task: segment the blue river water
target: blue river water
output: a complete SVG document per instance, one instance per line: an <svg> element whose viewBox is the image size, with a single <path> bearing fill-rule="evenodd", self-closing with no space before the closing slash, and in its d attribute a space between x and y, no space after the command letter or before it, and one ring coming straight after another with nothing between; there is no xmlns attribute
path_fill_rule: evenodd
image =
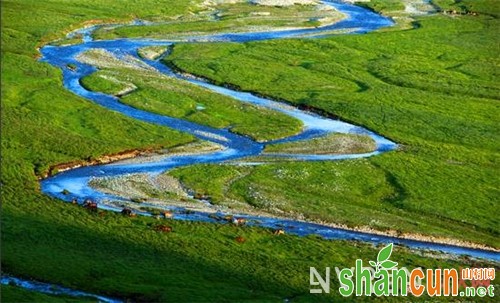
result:
<svg viewBox="0 0 500 303"><path fill-rule="evenodd" d="M89 299L91 298L104 303L119 303L124 301L115 299L102 296L81 291L59 286L57 285L35 281L17 278L9 275L2 275L0 279L0 284L5 285L11 285L24 288L29 290L51 295L64 295L68 296L85 298Z"/></svg>
<svg viewBox="0 0 500 303"><path fill-rule="evenodd" d="M147 60L140 58L137 54L138 49L145 46L162 45L168 46L177 42L148 39L120 39L104 41L92 41L91 33L99 26L95 26L77 31L85 36L82 44L67 46L46 46L41 49L42 60L62 69L64 87L73 93L108 109L138 120L168 127L223 146L223 150L210 153L171 156L144 163L116 163L76 168L52 176L41 181L41 189L46 194L65 201L91 199L98 202L99 208L119 212L123 209L103 202L107 200L117 200L124 199L97 190L88 185L90 180L97 177L107 177L138 173L156 175L177 167L203 163L218 163L261 155L266 143L257 142L247 137L233 133L227 129L218 129L171 117L164 116L140 110L122 103L117 97L87 90L80 85L80 79L96 71L96 67L78 61L76 56L90 49L104 49L119 58L131 56L164 74L230 97L237 100L284 113L301 121L304 127L302 133L279 141L304 140L331 133L362 134L370 136L376 143L376 150L370 153L337 155L273 155L273 157L290 158L303 161L328 161L369 157L397 149L397 144L367 129L341 121L327 118L278 102L256 96L252 94L214 85L200 79L196 79L176 73L158 60ZM392 237L349 230L296 220L243 214L237 214L238 217L246 218L249 225L284 230L288 233L302 236L309 235L318 235L327 239L338 239L355 240L374 244L385 243L393 243L407 246L414 249L425 249L500 261L500 254L492 251ZM347 18L335 24L318 28L262 32L216 34L183 38L184 42L224 41L241 42L300 37L307 35L320 36L333 30L347 30L351 34L362 34L384 27L390 26L394 23L387 18L360 7L336 1L325 1L325 4L331 5L345 14ZM203 212L183 212L181 208L172 206L164 208L174 210L174 219L210 222L219 222L212 214ZM68 190L70 194L62 194L63 190ZM77 68L69 69L69 63ZM151 215L146 212L138 213L142 215Z"/></svg>

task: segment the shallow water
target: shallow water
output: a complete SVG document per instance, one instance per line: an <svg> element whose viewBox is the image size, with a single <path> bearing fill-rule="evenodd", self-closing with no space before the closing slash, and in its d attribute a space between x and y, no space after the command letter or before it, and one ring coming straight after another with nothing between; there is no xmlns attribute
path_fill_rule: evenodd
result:
<svg viewBox="0 0 500 303"><path fill-rule="evenodd" d="M14 277L7 275L2 275L0 279L0 284L5 285L10 285L25 288L25 289L42 293L54 295L63 295L75 297L90 298L95 299L99 302L108 303L119 303L123 302L123 301L102 296L88 293L68 288L62 287L57 285L51 284L35 281L27 280Z"/></svg>
<svg viewBox="0 0 500 303"><path fill-rule="evenodd" d="M327 118L278 102L211 84L198 79L191 79L175 73L157 60L145 60L138 57L137 50L142 47L156 45L170 45L175 42L146 39L121 39L106 41L92 41L91 34L97 27L79 30L84 36L84 43L71 46L47 46L41 49L42 60L63 69L63 84L69 91L109 109L139 120L164 126L191 134L200 139L210 141L221 145L226 148L222 151L197 155L180 155L166 157L160 160L144 163L116 163L78 168L67 171L41 181L42 192L68 202L77 197L80 201L87 198L99 202L99 208L121 212L121 208L104 202L110 200L119 201L123 199L96 190L89 186L89 181L96 177L106 177L137 173L158 174L173 168L202 163L219 163L230 160L235 161L246 157L260 155L265 145L243 136L232 133L226 129L217 129L187 121L139 110L119 102L119 99L113 96L88 91L81 86L79 80L95 71L95 67L77 61L76 56L84 51L95 48L105 49L118 57L131 55L163 73L230 97L241 102L249 103L281 112L302 121L304 128L303 133L276 142L303 140L331 133L362 134L368 135L376 142L377 148L373 152L361 154L329 155L273 155L273 157L282 157L305 161L328 161L369 157L397 149L397 144L364 128L341 121ZM375 244L382 243L396 243L418 249L429 249L454 254L462 254L499 261L500 257L498 253L483 250L382 236L336 228L288 219L281 219L239 214L236 216L246 218L252 225L270 228L280 228L289 233L303 236L312 234L321 236L327 239L341 239L356 240ZM265 32L216 34L186 38L189 42L211 41L224 41L241 42L300 37L305 34L319 34L336 29L352 30L352 33L365 33L383 27L392 25L392 21L365 9L355 6L334 1L324 1L347 15L346 19L333 25L319 28ZM218 222L209 213L197 212L186 214L179 207L165 207L175 211L174 219L210 222ZM67 64L76 65L76 70L68 70ZM67 195L61 194L65 188L72 194Z"/></svg>

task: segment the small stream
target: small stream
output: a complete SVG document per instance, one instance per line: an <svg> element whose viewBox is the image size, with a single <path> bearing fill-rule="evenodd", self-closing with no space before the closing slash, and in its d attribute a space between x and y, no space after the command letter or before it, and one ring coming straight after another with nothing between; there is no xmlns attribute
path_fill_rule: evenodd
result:
<svg viewBox="0 0 500 303"><path fill-rule="evenodd" d="M0 279L0 284L5 285L9 285L23 288L28 290L46 294L51 295L63 295L67 296L94 299L98 302L107 303L120 303L124 301L116 299L106 297L85 292L63 287L57 285L35 281L17 278L9 275L2 275Z"/></svg>

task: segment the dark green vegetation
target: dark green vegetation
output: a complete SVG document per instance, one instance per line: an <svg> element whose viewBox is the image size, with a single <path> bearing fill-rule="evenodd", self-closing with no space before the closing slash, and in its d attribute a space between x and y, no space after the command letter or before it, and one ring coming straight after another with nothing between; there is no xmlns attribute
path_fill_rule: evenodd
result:
<svg viewBox="0 0 500 303"><path fill-rule="evenodd" d="M54 303L76 303L93 302L97 300L90 298L71 297L62 295L50 295L27 290L19 287L7 285L1 285L1 290L2 298L1 296L3 302L14 302L18 303L31 302L43 303L47 302Z"/></svg>
<svg viewBox="0 0 500 303"><path fill-rule="evenodd" d="M287 7L258 6L241 1L241 3L210 5L200 5L191 9L192 14L177 16L162 24L157 24L145 27L135 26L128 26L116 28L103 27L95 32L94 37L98 39L110 39L122 37L151 37L158 38L175 37L220 31L233 32L252 31L282 27L314 27L332 23L343 18L343 15L334 10L322 10L316 5L299 5Z"/></svg>
<svg viewBox="0 0 500 303"><path fill-rule="evenodd" d="M138 122L107 111L66 91L61 84L60 71L34 59L37 44L61 37L64 31L81 26L84 21L94 19L165 18L187 12L190 1L170 1L168 6L158 6L156 1L102 1L78 0L69 2L57 0L51 1L16 0L2 2L2 106L1 110L2 154L1 188L2 200L2 270L15 275L59 284L95 293L146 301L234 301L282 302L284 298L295 297L297 302L326 301L328 297L308 295L309 266L352 266L354 258L375 259L377 249L355 243L325 241L312 237L274 236L267 230L183 222L168 222L175 232L168 234L153 232L150 227L159 222L146 218L129 218L107 213L103 217L47 197L39 192L36 176L46 171L49 165L73 160L84 159L131 148L169 146L191 141L190 137L161 128ZM387 178L374 177L375 181L389 182L391 191L397 179L402 184L401 199L389 200L388 204L405 206L428 200L433 195L438 199L437 210L441 212L446 198L454 214L462 211L468 222L478 230L478 242L486 233L478 226L484 226L486 211L494 219L495 211L491 205L496 193L493 172L497 166L491 151L497 145L481 137L472 137L470 129L456 130L456 118L441 122L449 127L435 131L437 143L443 138L442 131L446 130L450 136L442 146L420 138L433 122L424 111L415 117L423 120L416 134L400 120L400 132L395 132L394 111L382 93L371 107L361 102L332 103L328 110L356 119L383 132L392 134L403 142L413 142L409 151L355 163L361 174L367 174L364 165L375 166L375 172L367 177L384 174L380 167L387 169ZM401 265L429 267L456 267L469 261L452 262L396 250L392 255ZM479 119L485 137L493 128L484 123L482 116L490 112L492 125L496 116L489 100L472 98L463 105L467 112L458 115L468 125L464 115ZM449 24L468 30L495 23L485 18L457 19ZM316 43L326 43L326 47L347 59L360 54L359 50L330 49L335 38L324 42L304 42L311 47ZM337 93L345 88L347 97L359 85L340 78L334 81ZM21 291L2 287L2 302L17 301ZM484 208L468 214L452 204L463 202L470 212L470 204L482 203ZM480 40L472 30L466 39L478 39L479 43L471 40L467 47L476 48L495 38ZM330 60L332 67L340 73L357 73ZM481 103L485 113L478 113L469 103ZM362 37L343 38L338 41L353 39L355 44L364 45ZM450 105L462 101L461 93L451 97ZM354 191L366 190L367 184L355 183ZM235 243L234 238L239 235L248 240L242 244ZM448 106L442 109L442 115L457 115L457 109L448 114ZM304 56L310 55L301 43L296 56L305 51ZM401 44L403 52L420 48ZM429 56L435 45L430 45L421 57ZM491 230L498 231L497 223L491 220ZM307 63L312 67L316 63L298 60L298 64ZM425 94L412 89L416 98ZM384 36L376 35L365 36L377 40ZM375 51L384 45L374 44L371 48ZM419 111L400 113L406 117ZM37 294L32 300L46 300ZM452 192L441 198L444 189ZM448 25L447 20L438 20L441 25ZM383 112L384 108L389 114L384 120ZM401 96L405 96L403 89L397 89ZM340 168L344 163L331 163ZM323 83L318 75L316 83ZM303 70L292 64L293 69ZM476 215L477 223L471 221Z"/></svg>
<svg viewBox="0 0 500 303"><path fill-rule="evenodd" d="M134 65L119 62L115 62L104 53L96 51L90 51L85 55L102 63L105 68L82 79L82 85L91 90L120 95L127 91L127 95L121 98L122 102L137 108L169 116L175 117L218 128L229 128L234 132L246 135L261 141L283 138L300 132L302 126L300 121L278 112L243 103L222 95L214 93L186 82L162 75L154 71L139 69Z"/></svg>
<svg viewBox="0 0 500 303"><path fill-rule="evenodd" d="M498 36L499 20L488 15L451 17L439 15L420 18L417 30L382 32L359 36L341 36L319 40L286 40L241 44L178 44L169 58L173 64L189 72L207 77L218 83L229 83L247 91L253 91L297 104L312 106L366 126L402 144L400 151L367 160L324 164L308 163L273 165L258 167L232 185L228 192L253 205L260 205L252 198L257 192L264 201L280 201L279 208L307 214L313 217L327 218L350 225L368 225L382 230L390 229L457 238L499 247L498 196L500 89L498 82ZM205 187L200 167L188 167L174 173L200 190ZM278 180L275 172L283 167L295 172ZM207 191L213 191L215 180L205 186ZM301 176L301 170L310 172L298 181L294 176ZM212 170L226 170L221 166L215 166ZM335 171L343 177L334 178ZM346 191L338 195L339 187ZM211 170L209 176L219 175Z"/></svg>

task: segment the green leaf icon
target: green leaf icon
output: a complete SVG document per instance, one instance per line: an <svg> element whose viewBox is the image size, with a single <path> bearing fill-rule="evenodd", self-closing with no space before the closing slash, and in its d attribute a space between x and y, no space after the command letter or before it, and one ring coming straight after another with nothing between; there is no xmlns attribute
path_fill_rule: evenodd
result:
<svg viewBox="0 0 500 303"><path fill-rule="evenodd" d="M384 261L381 265L383 268L387 269L391 269L396 266L397 266L398 263L396 262L392 262L394 261L386 260L388 261Z"/></svg>
<svg viewBox="0 0 500 303"><path fill-rule="evenodd" d="M389 259L389 258L392 253L393 245L392 243L380 250L379 254L378 252L377 260L380 264L381 263Z"/></svg>
<svg viewBox="0 0 500 303"><path fill-rule="evenodd" d="M369 263L372 267L376 267L377 265L377 263L373 261L369 261Z"/></svg>

